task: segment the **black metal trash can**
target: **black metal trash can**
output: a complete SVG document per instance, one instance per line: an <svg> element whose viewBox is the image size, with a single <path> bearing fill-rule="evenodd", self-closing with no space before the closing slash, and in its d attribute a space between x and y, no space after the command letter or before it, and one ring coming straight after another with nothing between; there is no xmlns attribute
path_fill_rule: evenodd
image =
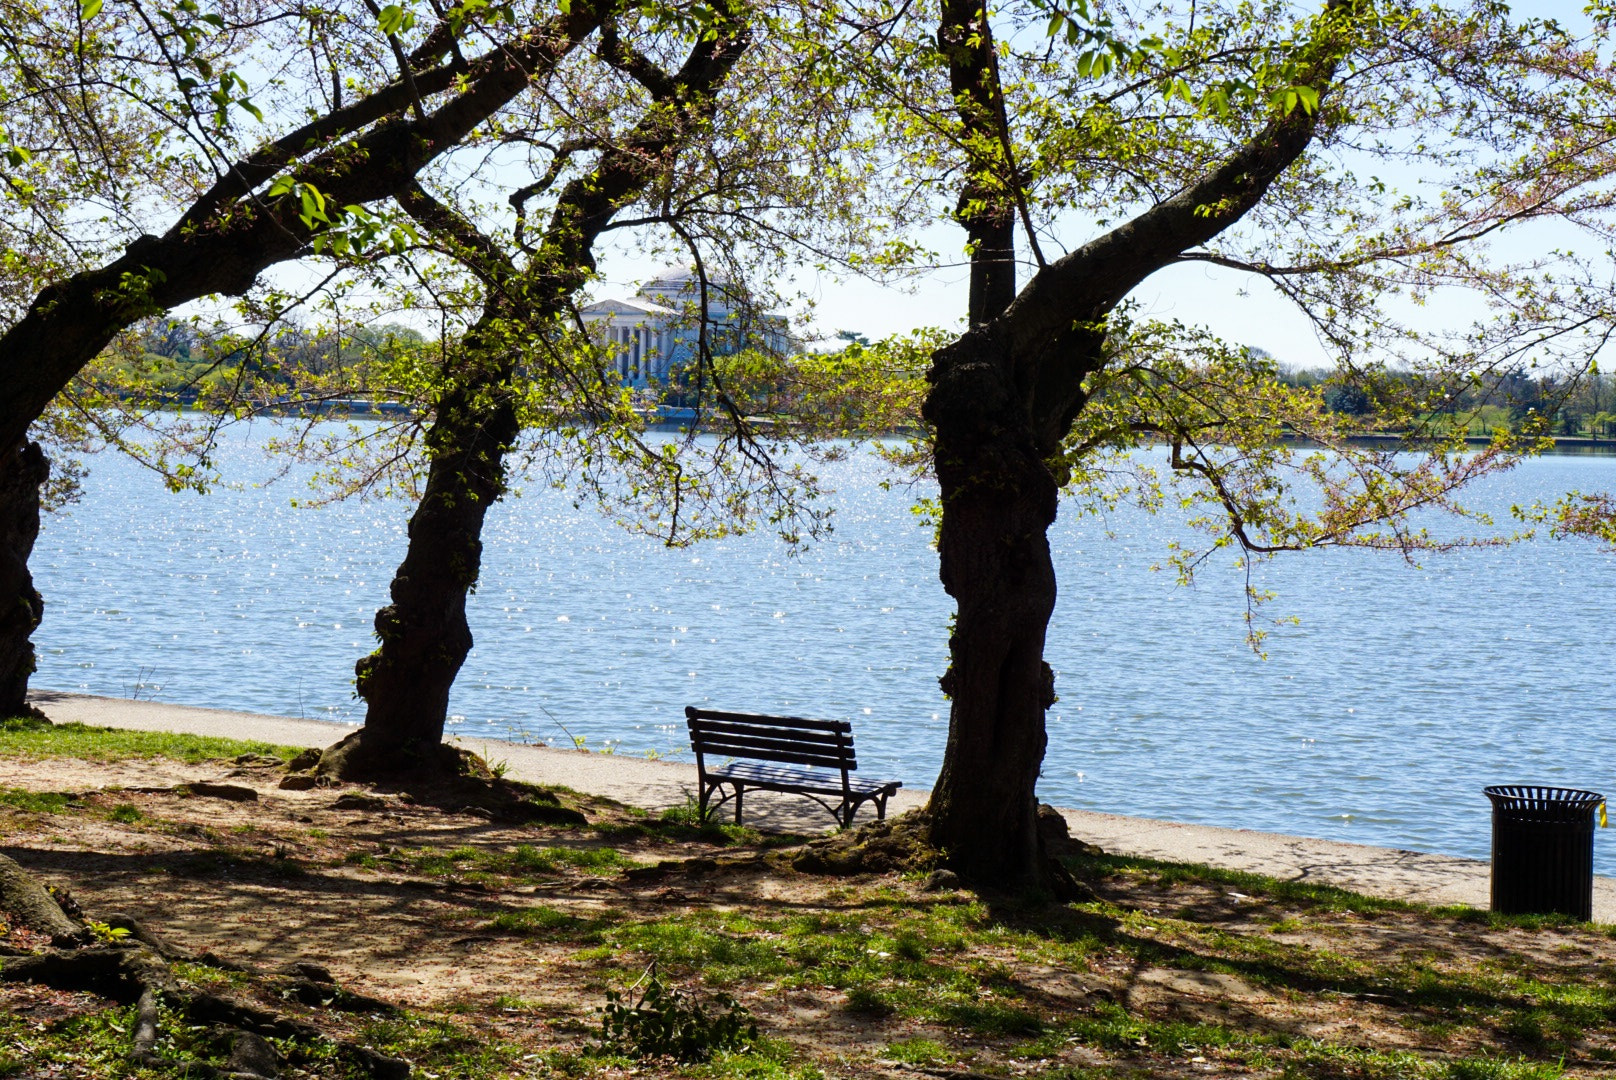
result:
<svg viewBox="0 0 1616 1080"><path fill-rule="evenodd" d="M1595 812L1605 800L1602 795L1588 791L1535 786L1504 785L1484 788L1493 806L1491 911L1506 914L1564 914L1586 922L1592 919L1593 837Z"/></svg>

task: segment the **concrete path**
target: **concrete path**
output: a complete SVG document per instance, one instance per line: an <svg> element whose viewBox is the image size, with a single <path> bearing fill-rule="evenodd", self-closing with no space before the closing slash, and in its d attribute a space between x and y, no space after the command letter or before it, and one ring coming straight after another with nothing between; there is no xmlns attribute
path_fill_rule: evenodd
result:
<svg viewBox="0 0 1616 1080"><path fill-rule="evenodd" d="M1252 831L1193 825L1070 809L1063 811L1074 834L1113 853L1214 866L1339 886L1372 895L1440 904L1488 905L1490 867L1485 861ZM655 811L684 804L695 795L694 764L516 744L493 739L463 738L455 742L509 768L509 775L532 782L561 785ZM334 743L354 728L342 724L50 691L34 691L29 698L55 721L261 740L285 745L322 746ZM829 825L826 815L801 797L747 794L747 822L760 828L820 832ZM1616 878L1594 879L1594 914L1597 922L1616 922ZM889 807L895 814L924 804L927 792L904 789Z"/></svg>

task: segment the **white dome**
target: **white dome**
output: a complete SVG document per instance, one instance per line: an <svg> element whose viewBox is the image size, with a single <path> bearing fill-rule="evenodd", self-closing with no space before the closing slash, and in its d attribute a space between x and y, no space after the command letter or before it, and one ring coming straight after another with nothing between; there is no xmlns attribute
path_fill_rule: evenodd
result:
<svg viewBox="0 0 1616 1080"><path fill-rule="evenodd" d="M701 294L700 279L693 266L686 265L666 268L640 288L639 295L655 294L670 295L684 302L698 301ZM729 281L709 275L707 285L709 303L715 306L738 296L738 291Z"/></svg>

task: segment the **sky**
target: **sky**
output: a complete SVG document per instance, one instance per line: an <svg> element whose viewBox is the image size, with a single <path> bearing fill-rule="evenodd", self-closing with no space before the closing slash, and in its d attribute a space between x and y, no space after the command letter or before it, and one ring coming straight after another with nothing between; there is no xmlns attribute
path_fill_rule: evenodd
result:
<svg viewBox="0 0 1616 1080"><path fill-rule="evenodd" d="M1320 343L1307 317L1268 284L1250 275L1203 264L1176 265L1152 276L1131 295L1143 315L1209 327L1228 341L1263 348L1283 364L1299 368L1331 367L1334 361ZM965 307L968 272L963 265L933 271L903 287L887 287L860 279L840 280L810 271L800 272L796 284L817 301L813 330L826 337L838 330L855 331L875 339L924 327L959 327ZM596 297L626 297L666 265L617 249L604 252L599 264L604 279L592 290ZM1555 19L1569 27L1588 28L1582 0L1539 0L1514 4L1517 15ZM950 223L936 223L922 233L921 242L946 256L961 251L964 233ZM1424 318L1446 317L1466 322L1485 313L1478 303L1464 299L1420 313ZM1502 253L1515 254L1560 242L1561 238L1527 231L1505 242ZM1076 236L1086 232L1080 226L1070 231ZM1419 182L1417 177L1407 177L1404 184ZM1387 176L1383 162L1375 171Z"/></svg>
<svg viewBox="0 0 1616 1080"><path fill-rule="evenodd" d="M1303 314L1266 284L1247 275L1204 264L1182 264L1156 274L1132 294L1144 315L1212 327L1231 340L1263 348L1285 363L1300 367L1321 367L1330 362ZM873 340L926 327L959 327L966 304L968 272L964 265L935 270L904 286L885 286L863 279L838 279L812 270L800 271L796 281L817 302L813 328L828 337L838 330L858 331ZM594 297L629 297L644 282L665 268L667 264L619 249L606 251L598 264L603 278L593 288ZM929 229L925 240L941 252L960 248L964 233L947 225Z"/></svg>

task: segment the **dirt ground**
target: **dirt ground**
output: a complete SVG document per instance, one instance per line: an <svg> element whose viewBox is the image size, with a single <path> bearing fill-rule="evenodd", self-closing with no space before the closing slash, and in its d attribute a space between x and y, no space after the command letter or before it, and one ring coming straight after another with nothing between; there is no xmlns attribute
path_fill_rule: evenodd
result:
<svg viewBox="0 0 1616 1080"><path fill-rule="evenodd" d="M993 900L914 874L835 879L794 872L778 854L780 839L668 824L617 804L566 793L588 826L498 825L477 807L445 810L355 788L279 789L284 770L270 761L189 765L163 760L0 759L0 849L98 920L128 914L183 948L267 971L319 964L347 989L398 1004L439 1033L399 1048L422 1076L675 1075L809 1076L1248 1076L1526 1078L1616 1073L1616 944L1602 928L1421 909L1220 874L1099 858L1073 864L1099 894L1095 903L1062 906ZM594 1055L606 993L642 982L654 961L656 977L699 997L731 993L756 1019L770 1052L699 1066ZM0 985L0 1008L36 1018L39 1032L103 1005L29 985ZM10 1076L100 1076L96 1066L32 1062L24 1052ZM185 786L212 782L236 789L201 795ZM33 945L20 930L5 939L14 948Z"/></svg>

